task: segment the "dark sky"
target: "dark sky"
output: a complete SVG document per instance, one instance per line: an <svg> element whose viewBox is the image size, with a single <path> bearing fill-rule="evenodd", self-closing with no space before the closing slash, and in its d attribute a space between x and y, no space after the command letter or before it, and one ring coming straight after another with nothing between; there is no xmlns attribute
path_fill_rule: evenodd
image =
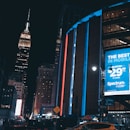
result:
<svg viewBox="0 0 130 130"><path fill-rule="evenodd" d="M13 71L16 59L16 54L18 49L17 44L18 46L19 37L25 28L26 21L27 19L29 7L31 11L30 18L30 27L29 29L31 34L32 40L31 38L32 44L30 53L29 66L30 75L29 77L30 79L35 77L37 72L37 67L41 65L43 63L54 63L55 49L55 45L58 32L59 17L63 3L66 4L70 3L71 4L75 1L71 0L37 0L39 1L31 0L21 0L23 1L16 0L10 1L12 0L2 0L0 4L0 57L4 57L6 59L6 63L9 71Z"/></svg>
<svg viewBox="0 0 130 130"><path fill-rule="evenodd" d="M30 55L30 60L33 65L35 64L36 66L42 63L47 62L53 62L54 58L54 54L55 44L57 32L59 13L59 9L60 3L57 1L49 0L51 1L42 2L42 0L31 3L30 2L26 0L18 1L12 1L8 0L7 2L3 2L0 6L0 20L0 31L1 41L0 54L5 56L10 64L11 67L15 63L17 47L20 33L24 30L26 22L29 7L31 9L30 24L30 31L32 38L32 45Z"/></svg>
<svg viewBox="0 0 130 130"><path fill-rule="evenodd" d="M61 2L59 2L60 0L30 0L21 0L23 1L17 0L12 0L14 1L8 0L3 0L3 3L1 0L0 7L0 57L2 57L6 59L6 63L8 70L9 73L13 71L14 71L14 67L16 59L16 54L18 49L17 44L18 46L19 37L21 33L25 28L26 21L27 19L29 7L31 11L30 18L30 27L29 29L31 34L32 40L32 45L30 53L29 66L29 76L28 80L29 84L29 93L33 94L32 93L35 89L36 84L37 68L43 63L54 63L55 47L55 43L58 32L57 33L60 9Z"/></svg>
<svg viewBox="0 0 130 130"><path fill-rule="evenodd" d="M31 9L30 20L30 28L29 28L32 38L32 45L30 53L29 66L29 70L31 73L30 78L35 78L31 76L36 76L37 71L37 67L43 63L54 63L55 47L55 43L57 35L58 23L60 8L61 1L60 3L59 0L50 0L44 1L40 0L36 1L28 0L24 0L20 1L16 0L12 1L8 0L0 4L0 33L1 41L0 52L0 56L1 56L5 57L7 65L8 65L9 71L13 71L14 70L14 66L16 59L16 55L18 47L17 47L19 39L19 37L21 33L25 28L25 26L27 18L29 8Z"/></svg>

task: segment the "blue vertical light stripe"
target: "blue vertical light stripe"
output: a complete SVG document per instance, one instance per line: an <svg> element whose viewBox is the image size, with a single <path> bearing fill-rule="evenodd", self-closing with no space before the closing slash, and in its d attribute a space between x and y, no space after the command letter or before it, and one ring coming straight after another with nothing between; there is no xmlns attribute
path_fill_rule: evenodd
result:
<svg viewBox="0 0 130 130"><path fill-rule="evenodd" d="M86 25L86 32L85 43L84 54L84 58L83 73L83 79L82 94L82 103L81 116L84 116L86 112L86 98L87 84L87 75L88 61L88 49L89 35L89 22L87 22Z"/></svg>
<svg viewBox="0 0 130 130"><path fill-rule="evenodd" d="M70 92L69 105L69 115L73 114L72 113L72 109L73 95L74 81L74 76L75 62L76 48L76 41L77 33L77 29L78 28L74 29L73 38L73 45L72 50L73 48L72 53L72 63L71 74L70 87Z"/></svg>

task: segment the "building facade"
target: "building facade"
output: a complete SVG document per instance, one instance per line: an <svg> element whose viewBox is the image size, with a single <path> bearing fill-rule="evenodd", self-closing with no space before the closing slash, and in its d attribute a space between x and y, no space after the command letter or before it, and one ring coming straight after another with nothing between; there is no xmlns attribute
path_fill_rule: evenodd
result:
<svg viewBox="0 0 130 130"><path fill-rule="evenodd" d="M60 115L74 115L83 116L87 114L97 114L102 111L100 107L104 107L108 109L118 110L122 110L129 109L129 94L126 96L118 95L109 96L115 100L113 106L105 106L107 105L102 106L102 103L107 100L108 96L104 96L104 83L106 79L104 74L105 70L105 51L114 49L121 48L129 47L129 23L129 1L122 1L118 2L105 4L101 2L105 7L100 6L97 10L92 11L79 21L78 21L70 28L69 28L64 37L63 45L63 60L62 69L63 67L61 79L62 86L61 93L60 98L61 96L60 103ZM97 71L92 71L93 66L97 67ZM118 100L123 99L120 101Z"/></svg>
<svg viewBox="0 0 130 130"><path fill-rule="evenodd" d="M24 106L25 102L24 104L25 101L23 100L24 98L24 85L21 81L21 75L18 73L14 73L9 77L8 84L10 86L14 86L17 93L16 108L20 109L19 110L15 109L15 115L19 116L20 115L24 115ZM21 104L17 104L18 99L19 100L21 100Z"/></svg>
<svg viewBox="0 0 130 130"><path fill-rule="evenodd" d="M97 112L97 109L98 105L96 101L97 98L98 100L98 93L97 93L99 85L99 71L93 72L92 73L91 67L95 64L98 68L100 65L99 59L100 53L100 40L101 42L100 35L100 16L97 16L102 12L98 11L100 12L94 13L96 14L94 18L91 17L91 15L87 17L86 16L86 21L78 25L77 25L69 31L67 32L65 40L64 53L63 69L62 82L61 103L61 114L63 109L63 113L67 113L70 115L72 114L80 116L89 113L93 113ZM91 31L94 29L97 35L93 39L94 35L95 34ZM96 50L92 47L96 45ZM90 101L88 97L91 97L91 101Z"/></svg>
<svg viewBox="0 0 130 130"><path fill-rule="evenodd" d="M4 119L9 118L14 118L15 114L15 110L17 95L16 90L14 86L8 86L4 87L2 90L1 88L0 94L1 92L0 101L0 117Z"/></svg>
<svg viewBox="0 0 130 130"><path fill-rule="evenodd" d="M33 114L36 115L41 114L39 115L46 114L49 112L53 112L53 108L55 107L56 100L55 96L56 98L56 88L54 84L54 65L50 64L52 65L43 65L38 68L38 72L37 81L36 91L34 99L33 110Z"/></svg>
<svg viewBox="0 0 130 130"><path fill-rule="evenodd" d="M103 10L102 23L103 32L102 33L102 37L103 43L104 53L107 53L111 51L111 50L115 51L114 55L117 55L117 51L120 49L125 48L129 49L130 37L130 10L129 8L130 4L129 2L127 3L121 4L117 6L115 5L109 7ZM105 97L107 102L110 100L114 101L113 104L108 104L107 109L109 111L113 111L117 110L121 111L130 110L130 101L129 94L122 94L124 93L123 90L124 87L122 86L122 92L118 95L119 90L121 91L119 88L119 86L118 84L118 91L112 92L116 94L109 94ZM115 61L110 63L111 64L111 68L109 68L113 71L114 70L116 71L122 66L122 64L121 60L125 57L120 57L120 62L117 63L115 59ZM107 72L108 61L105 61L106 76L107 76L105 80L106 82L107 84L107 78L109 78ZM109 81L109 83L113 81L114 84L115 80L113 79L118 77L114 74L114 77L112 76L110 77L113 77L112 80ZM126 81L127 87L129 86L128 82L129 77L126 78L128 78ZM121 76L123 74L127 75L123 69ZM121 54L124 55L124 52L122 51L121 50ZM119 77L121 79L119 76L117 80L116 78L116 82L120 82L118 81ZM124 65L123 64L124 68L126 71L125 63ZM123 82L125 82L125 76L123 79ZM124 63L127 61L124 59L123 63L124 61ZM125 52L126 54L127 50L125 50ZM105 88L107 85L105 84ZM116 89L117 87L115 87L115 91ZM129 61L129 59L126 60ZM119 74L118 73L118 72L115 73ZM105 92L108 93L110 92ZM111 54L112 56L112 53ZM119 54L118 55L119 57ZM120 67L119 66L120 64Z"/></svg>
<svg viewBox="0 0 130 130"><path fill-rule="evenodd" d="M61 86L60 88L61 82L60 77L61 79L61 75L62 67L61 69L62 63L62 32L63 34L62 30L62 26L60 26L58 32L58 36L56 41L55 56L55 64L54 62L55 66L54 77L55 79L54 80L56 87L56 98L55 96L56 100L56 106L59 106L59 97L60 93L59 93Z"/></svg>

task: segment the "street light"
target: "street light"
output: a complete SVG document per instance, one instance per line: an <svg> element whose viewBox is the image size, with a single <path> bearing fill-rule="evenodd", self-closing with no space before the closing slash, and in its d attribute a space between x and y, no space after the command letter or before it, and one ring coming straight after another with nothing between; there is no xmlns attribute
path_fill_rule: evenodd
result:
<svg viewBox="0 0 130 130"><path fill-rule="evenodd" d="M105 101L103 92L104 90L104 82L105 76L105 72L100 66L99 70L100 68L99 73L100 77L99 75L100 79L99 77L100 82L99 80L100 84L99 82L100 86L99 84L99 89L98 102L99 109L100 121L104 120L103 119L104 108L106 107L104 103L104 101ZM91 68L93 72L97 71L98 67L95 65L94 64Z"/></svg>
<svg viewBox="0 0 130 130"><path fill-rule="evenodd" d="M99 91L99 102L98 100L99 106L100 120L101 122L103 119L104 108L105 110L106 108L105 104L104 91L104 84L105 74L105 70L103 70L100 66L100 80L99 78L100 82L100 84L99 88L100 86Z"/></svg>

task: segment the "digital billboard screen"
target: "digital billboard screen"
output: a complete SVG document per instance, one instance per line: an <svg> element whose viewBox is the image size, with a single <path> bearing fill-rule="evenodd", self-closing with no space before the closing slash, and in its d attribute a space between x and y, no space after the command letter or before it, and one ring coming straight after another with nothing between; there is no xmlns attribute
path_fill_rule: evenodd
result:
<svg viewBox="0 0 130 130"><path fill-rule="evenodd" d="M105 77L104 94L105 96L116 95L130 95L130 48L124 48L122 49L110 50L105 52Z"/></svg>

